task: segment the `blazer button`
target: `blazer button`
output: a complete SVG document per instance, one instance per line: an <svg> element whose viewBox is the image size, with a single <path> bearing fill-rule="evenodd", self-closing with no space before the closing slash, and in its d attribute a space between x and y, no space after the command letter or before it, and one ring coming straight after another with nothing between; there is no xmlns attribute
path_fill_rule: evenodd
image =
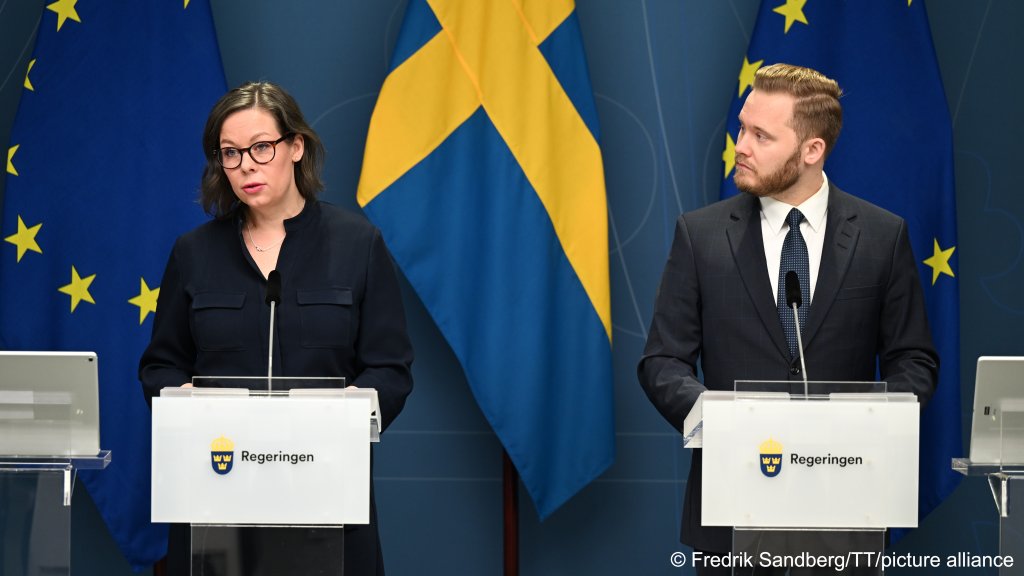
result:
<svg viewBox="0 0 1024 576"><path fill-rule="evenodd" d="M790 371L791 375L795 375L793 376L799 375L801 371L799 367L791 367Z"/></svg>

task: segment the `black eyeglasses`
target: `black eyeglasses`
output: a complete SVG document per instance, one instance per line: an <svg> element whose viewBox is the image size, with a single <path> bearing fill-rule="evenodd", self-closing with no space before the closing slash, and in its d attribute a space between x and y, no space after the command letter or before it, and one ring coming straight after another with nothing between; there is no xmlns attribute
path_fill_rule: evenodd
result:
<svg viewBox="0 0 1024 576"><path fill-rule="evenodd" d="M276 145L285 140L294 136L294 133L288 133L275 141L263 141L257 142L246 148L227 147L213 150L214 154L223 168L228 169L232 169L237 168L241 165L243 154L248 153L253 161L259 164L266 164L270 162L275 158L276 152Z"/></svg>

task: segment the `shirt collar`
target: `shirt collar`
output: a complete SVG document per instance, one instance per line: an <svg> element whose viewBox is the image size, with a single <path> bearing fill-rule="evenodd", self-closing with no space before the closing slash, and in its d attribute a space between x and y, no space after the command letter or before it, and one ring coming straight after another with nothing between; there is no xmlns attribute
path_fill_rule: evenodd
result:
<svg viewBox="0 0 1024 576"><path fill-rule="evenodd" d="M318 218L320 213L320 201L315 199L309 200L307 199L302 209L298 215L284 220L284 224L286 232L293 232L303 228ZM244 209L237 209L234 217L239 234L241 234L245 225L245 213Z"/></svg>
<svg viewBox="0 0 1024 576"><path fill-rule="evenodd" d="M320 204L318 200L314 199L307 199L301 212L297 215L291 218L283 220L286 232L292 232L301 229L317 218L320 212Z"/></svg>
<svg viewBox="0 0 1024 576"><path fill-rule="evenodd" d="M821 187L810 197L801 204L797 206L814 232L820 232L825 223L825 219L827 211L829 186L827 177L823 171L823 181ZM793 206L770 197L760 197L761 212L768 223L770 231L781 232L788 215Z"/></svg>

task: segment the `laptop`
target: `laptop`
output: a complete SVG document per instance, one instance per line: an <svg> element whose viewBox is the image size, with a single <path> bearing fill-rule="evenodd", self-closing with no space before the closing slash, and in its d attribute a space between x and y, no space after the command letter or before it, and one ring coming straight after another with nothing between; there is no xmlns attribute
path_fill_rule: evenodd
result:
<svg viewBox="0 0 1024 576"><path fill-rule="evenodd" d="M41 457L94 456L99 452L99 409L97 355L93 352L20 352L0 351L0 456L37 456Z"/></svg>
<svg viewBox="0 0 1024 576"><path fill-rule="evenodd" d="M978 359L977 368L970 445L970 460L975 463L1012 464L1024 464L1024 357L1003 357L983 356ZM1006 440L1001 440L1001 428Z"/></svg>

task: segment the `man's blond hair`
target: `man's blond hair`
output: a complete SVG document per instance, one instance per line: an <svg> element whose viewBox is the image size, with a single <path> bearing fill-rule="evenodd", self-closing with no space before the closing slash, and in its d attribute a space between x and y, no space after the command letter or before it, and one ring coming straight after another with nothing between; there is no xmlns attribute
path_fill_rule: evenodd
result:
<svg viewBox="0 0 1024 576"><path fill-rule="evenodd" d="M769 93L787 93L795 98L792 127L803 142L815 136L822 138L826 146L825 153L826 158L830 154L838 138L842 125L842 108L839 102L842 92L837 82L812 69L783 63L779 63L759 68L755 74L753 89Z"/></svg>

